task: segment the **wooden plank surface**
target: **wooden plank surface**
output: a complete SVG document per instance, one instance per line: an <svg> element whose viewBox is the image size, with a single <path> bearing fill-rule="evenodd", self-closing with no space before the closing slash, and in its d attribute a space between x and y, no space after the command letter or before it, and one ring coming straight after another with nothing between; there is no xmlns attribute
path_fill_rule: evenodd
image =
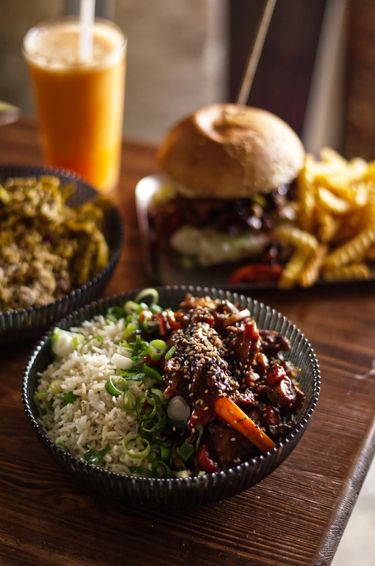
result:
<svg viewBox="0 0 375 566"><path fill-rule="evenodd" d="M322 370L322 391L316 412L302 440L290 457L270 476L260 484L231 499L209 506L172 512L129 510L120 502L106 499L75 483L69 475L61 470L40 445L24 415L20 397L20 388L23 368L31 347L8 347L0 353L0 565L5 565L147 565L258 565L281 564L300 566L307 564L325 565L330 563L374 453L375 377L358 378L371 370L375 353L375 295L372 286L357 286L283 293L272 291L257 292L255 296L282 311L299 326L315 347ZM155 170L154 150L138 144L129 143L124 146L123 174L116 199L125 220L126 242L120 263L106 293L119 292L149 283L142 271L133 192L136 180ZM41 160L35 130L31 122L25 121L0 128L0 162L39 164Z"/></svg>

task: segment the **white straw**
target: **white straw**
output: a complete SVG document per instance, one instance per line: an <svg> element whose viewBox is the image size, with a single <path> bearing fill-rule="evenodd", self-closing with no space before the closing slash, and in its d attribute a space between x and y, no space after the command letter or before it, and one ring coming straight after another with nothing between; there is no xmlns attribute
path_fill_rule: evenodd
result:
<svg viewBox="0 0 375 566"><path fill-rule="evenodd" d="M93 45L92 36L95 11L95 0L80 0L80 25L79 48L78 56L80 62L87 62L92 59Z"/></svg>

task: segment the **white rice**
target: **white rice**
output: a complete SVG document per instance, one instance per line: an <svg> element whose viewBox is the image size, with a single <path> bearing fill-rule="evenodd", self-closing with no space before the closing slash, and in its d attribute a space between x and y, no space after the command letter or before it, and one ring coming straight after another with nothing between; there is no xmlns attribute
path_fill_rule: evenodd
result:
<svg viewBox="0 0 375 566"><path fill-rule="evenodd" d="M97 316L91 321L85 321L82 326L71 329L75 333L82 334L84 338L71 353L55 361L41 374L37 392L43 413L40 420L48 435L54 442L77 457L83 458L86 452L91 449L100 450L111 447L99 465L109 470L120 473L129 473L129 466L140 466L149 469L148 461L131 459L125 454L122 440L130 432L137 433L138 427L134 413L123 408L122 396L112 397L104 387L108 379L116 375L116 369L110 361L114 353L129 356L131 352L117 342L123 342L124 320L120 319L117 323L108 322L103 316ZM146 386L141 382L131 381L128 388L137 396L143 396ZM77 396L75 402L64 404L64 394L70 392Z"/></svg>

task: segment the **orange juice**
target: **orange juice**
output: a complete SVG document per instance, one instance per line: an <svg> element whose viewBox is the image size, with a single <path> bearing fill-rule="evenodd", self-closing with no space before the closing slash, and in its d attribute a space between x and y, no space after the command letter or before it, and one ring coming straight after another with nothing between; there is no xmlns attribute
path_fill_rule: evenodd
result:
<svg viewBox="0 0 375 566"><path fill-rule="evenodd" d="M96 20L93 30L93 55L89 62L80 62L78 55L79 31L79 21L72 19L65 19L56 22L43 24L29 30L24 41L24 52L30 68L42 136L45 159L47 163L76 171L102 191L111 191L118 182L120 165L125 78L125 64L126 40L119 28L110 22L103 20Z"/></svg>

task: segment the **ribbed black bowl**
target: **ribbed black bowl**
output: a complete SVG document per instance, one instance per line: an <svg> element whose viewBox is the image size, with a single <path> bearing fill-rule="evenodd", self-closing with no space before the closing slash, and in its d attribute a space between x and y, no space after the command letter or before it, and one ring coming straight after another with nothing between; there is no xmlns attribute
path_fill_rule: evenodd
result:
<svg viewBox="0 0 375 566"><path fill-rule="evenodd" d="M107 212L104 227L104 234L108 243L110 252L109 261L106 267L99 273L85 284L73 290L61 298L47 305L14 310L0 313L0 345L34 339L57 320L95 299L105 287L109 280L118 261L123 237L123 231L121 219L115 207L111 207ZM0 166L0 182L10 177L37 177L43 175L52 175L58 177L62 183L74 182L77 189L68 201L68 205L78 205L91 200L98 194L93 187L73 173L59 168L10 165Z"/></svg>
<svg viewBox="0 0 375 566"><path fill-rule="evenodd" d="M37 410L33 402L33 396L37 386L39 372L43 372L52 360L49 343L51 332L42 339L35 349L27 365L24 376L22 394L26 414L34 430L43 444L62 466L72 472L76 478L89 485L95 490L120 499L132 506L139 506L181 508L189 505L206 503L231 496L259 482L274 470L291 452L302 436L316 405L320 387L320 373L317 359L310 344L299 330L285 317L275 310L255 300L236 293L202 287L169 286L159 288L160 305L176 308L187 291L197 295L209 295L215 298L225 298L249 308L260 328L276 330L289 339L291 344L290 358L295 365L301 368L299 383L305 394L305 402L297 416L298 423L292 432L272 450L249 461L228 470L193 478L154 479L135 477L105 471L71 455L53 443L48 437L38 421ZM110 306L122 304L138 292L134 292L107 298L91 304L72 314L59 323L59 327L68 328L105 311Z"/></svg>

